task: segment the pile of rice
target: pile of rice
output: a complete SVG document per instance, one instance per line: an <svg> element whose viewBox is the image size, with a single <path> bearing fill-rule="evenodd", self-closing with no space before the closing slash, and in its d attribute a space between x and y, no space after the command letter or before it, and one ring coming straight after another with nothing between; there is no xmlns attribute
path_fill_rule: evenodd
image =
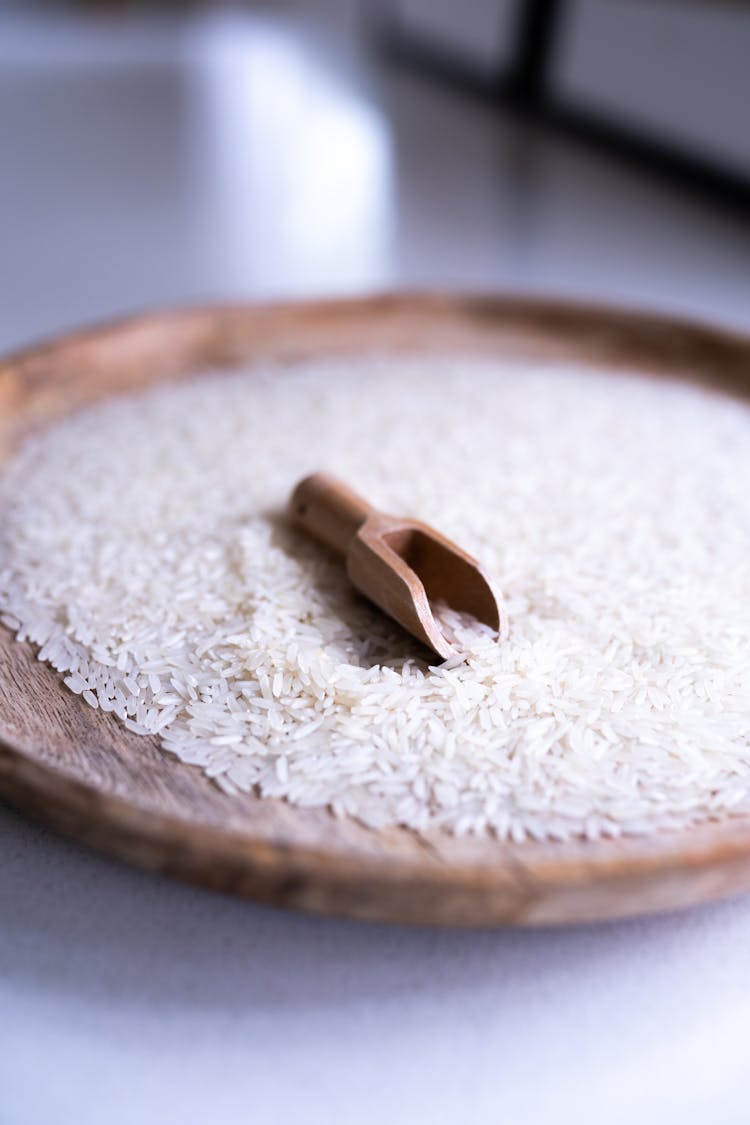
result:
<svg viewBox="0 0 750 1125"><path fill-rule="evenodd" d="M523 840L644 833L724 816L747 805L750 776L750 408L704 389L627 374L602 375L556 365L529 370L488 360L395 358L341 360L201 378L100 404L27 441L0 481L0 606L5 624L40 647L39 653L89 705L109 711L137 734L157 733L165 749L200 767L226 791L251 790L303 806L325 806L374 826L398 824ZM483 561L504 593L511 634L503 643L475 621L446 612L442 619L465 654L443 665L351 589L341 563L284 521L283 508L297 479L318 469L334 472L383 509L425 519Z"/></svg>

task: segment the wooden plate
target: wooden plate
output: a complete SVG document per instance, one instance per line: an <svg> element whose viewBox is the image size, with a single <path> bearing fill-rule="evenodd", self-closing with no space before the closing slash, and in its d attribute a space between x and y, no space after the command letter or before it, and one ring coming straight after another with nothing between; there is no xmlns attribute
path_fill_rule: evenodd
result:
<svg viewBox="0 0 750 1125"><path fill-rule="evenodd" d="M318 811L301 810L277 801L225 796L196 770L159 751L156 741L128 734L111 716L93 711L63 687L57 674L37 662L31 649L0 628L0 791L9 802L81 841L139 865L260 901L359 918L466 926L574 922L684 906L750 888L750 818L736 818L690 831L614 842L511 846L490 840L457 840L438 834L424 841L405 829L376 832ZM25 433L102 396L256 358L287 359L375 350L442 351L572 359L607 369L631 365L659 376L705 380L750 398L750 341L716 330L638 314L508 299L425 296L389 296L370 299L261 307L226 307L148 316L78 334L13 357L0 366L0 463Z"/></svg>

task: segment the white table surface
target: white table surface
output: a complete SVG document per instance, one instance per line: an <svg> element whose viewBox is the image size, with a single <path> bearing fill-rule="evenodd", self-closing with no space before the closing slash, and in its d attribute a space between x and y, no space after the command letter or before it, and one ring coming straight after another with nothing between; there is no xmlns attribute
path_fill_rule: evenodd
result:
<svg viewBox="0 0 750 1125"><path fill-rule="evenodd" d="M0 1124L13 1125L197 1123L460 1122L748 1122L750 898L651 919L557 931L460 933L360 925L277 912L168 882L99 857L0 809ZM209 299L362 291L393 285L518 288L619 300L750 328L750 229L745 225L570 144L533 133L500 116L414 78L385 73L337 38L286 24L213 18L170 27L86 28L4 21L0 26L0 342L4 350L76 324L152 305Z"/></svg>

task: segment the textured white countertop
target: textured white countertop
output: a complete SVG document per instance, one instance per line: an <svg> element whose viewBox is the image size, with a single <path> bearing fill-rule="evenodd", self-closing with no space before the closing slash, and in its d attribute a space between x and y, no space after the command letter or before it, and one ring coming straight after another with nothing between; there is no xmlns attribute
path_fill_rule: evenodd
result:
<svg viewBox="0 0 750 1125"><path fill-rule="evenodd" d="M748 1122L750 898L659 918L554 932L459 933L369 926L284 914L171 883L100 858L0 809L0 1124L11 1125L197 1123L460 1122ZM364 291L394 285L521 289L628 302L750 328L750 228L569 143L543 136L415 78L384 73L345 44L289 24L211 18L175 26L99 29L6 22L0 29L0 345L4 350L86 321L153 305L213 299Z"/></svg>

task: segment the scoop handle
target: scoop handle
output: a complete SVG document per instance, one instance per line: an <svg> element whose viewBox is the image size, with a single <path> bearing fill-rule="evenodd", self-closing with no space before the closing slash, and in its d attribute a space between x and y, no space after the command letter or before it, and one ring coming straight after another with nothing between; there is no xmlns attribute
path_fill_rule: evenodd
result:
<svg viewBox="0 0 750 1125"><path fill-rule="evenodd" d="M339 553L346 554L352 540L367 518L376 510L338 479L325 473L316 473L302 480L296 487L289 502L289 513L293 522Z"/></svg>

